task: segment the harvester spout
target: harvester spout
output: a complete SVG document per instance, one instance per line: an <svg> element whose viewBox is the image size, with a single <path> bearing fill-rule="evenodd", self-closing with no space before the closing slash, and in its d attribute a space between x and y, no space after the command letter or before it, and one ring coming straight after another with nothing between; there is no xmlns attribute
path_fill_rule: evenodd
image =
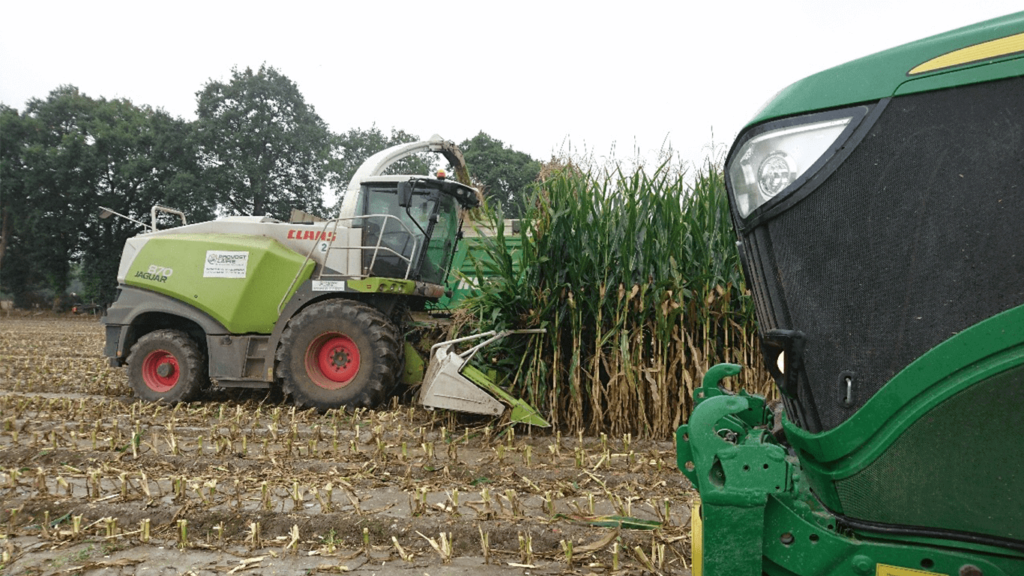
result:
<svg viewBox="0 0 1024 576"><path fill-rule="evenodd" d="M345 192L340 211L340 217L347 218L355 215L360 196L361 187L364 181L383 175L389 166L409 156L423 152L432 152L441 154L452 166L455 171L457 181L467 186L471 186L470 176L464 158L454 142L445 140L435 133L430 139L391 147L376 153L363 162L352 177Z"/></svg>

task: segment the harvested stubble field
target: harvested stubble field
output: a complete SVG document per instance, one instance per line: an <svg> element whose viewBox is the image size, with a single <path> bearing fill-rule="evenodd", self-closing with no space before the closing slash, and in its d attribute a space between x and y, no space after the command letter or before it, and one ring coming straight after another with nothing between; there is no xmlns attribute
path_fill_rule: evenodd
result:
<svg viewBox="0 0 1024 576"><path fill-rule="evenodd" d="M95 319L12 317L0 319L0 479L2 574L298 574L352 572L370 574L689 574L689 484L675 468L672 443L508 429L490 421L470 421L397 404L387 411L315 414L251 392L211 392L202 402L172 407L135 402L121 370L108 368L102 355L103 331ZM631 516L655 530L599 527L592 519L608 515Z"/></svg>

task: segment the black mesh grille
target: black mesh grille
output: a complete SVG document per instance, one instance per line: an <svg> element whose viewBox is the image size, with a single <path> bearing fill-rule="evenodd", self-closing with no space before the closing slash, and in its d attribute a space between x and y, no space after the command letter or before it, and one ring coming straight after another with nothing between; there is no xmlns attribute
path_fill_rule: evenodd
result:
<svg viewBox="0 0 1024 576"><path fill-rule="evenodd" d="M971 387L947 400L912 425L874 462L855 475L837 482L836 486L846 515L858 519L887 524L893 524L967 532L1024 541L1024 508L1020 505L1024 484L1024 424L1021 411L1024 407L1024 367L1017 367Z"/></svg>
<svg viewBox="0 0 1024 576"><path fill-rule="evenodd" d="M801 386L799 425L813 432L831 429L845 421L898 372L923 353L967 327L1024 301L1024 80L1019 78L894 98L859 146L819 188L793 207L745 234L753 279L761 326L803 331L806 335L805 363L807 387ZM854 373L852 405L844 406L845 387L838 376L845 371Z"/></svg>

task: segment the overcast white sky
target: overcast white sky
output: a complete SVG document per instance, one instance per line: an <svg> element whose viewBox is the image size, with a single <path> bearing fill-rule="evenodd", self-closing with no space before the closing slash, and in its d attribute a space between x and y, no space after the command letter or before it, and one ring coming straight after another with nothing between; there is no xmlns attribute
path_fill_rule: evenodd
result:
<svg viewBox="0 0 1024 576"><path fill-rule="evenodd" d="M0 38L0 102L21 109L30 97L44 98L57 85L74 84L91 97L126 98L189 119L195 118L195 95L209 79L227 80L232 66L255 68L265 62L290 77L334 132L357 127L399 128L426 138L435 132L457 142L483 131L543 161L566 146L605 158L616 145L616 157L653 156L666 140L688 161L700 163L712 141L726 147L759 107L781 88L809 74L886 48L1022 9L1020 0L957 2L874 0L846 2L781 0L749 1L511 2L414 1L168 2L60 2L4 0Z"/></svg>

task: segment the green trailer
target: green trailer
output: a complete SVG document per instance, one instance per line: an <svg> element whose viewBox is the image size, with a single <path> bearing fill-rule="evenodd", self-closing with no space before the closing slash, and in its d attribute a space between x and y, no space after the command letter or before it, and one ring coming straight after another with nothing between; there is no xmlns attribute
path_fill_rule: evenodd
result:
<svg viewBox="0 0 1024 576"><path fill-rule="evenodd" d="M428 310L439 312L451 311L459 307L463 300L478 293L480 287L477 284L480 279L477 274L481 274L485 282L492 276L488 264L490 260L487 245L498 234L499 230L480 224L475 224L464 233L453 258L447 284L450 290L435 303L428 305ZM522 240L519 234L519 220L505 219L500 229L504 242L513 256L512 265L514 272L518 273L521 266L520 260Z"/></svg>
<svg viewBox="0 0 1024 576"><path fill-rule="evenodd" d="M799 81L776 95L741 132L725 160L726 182L745 275L755 303L766 366L776 383L782 406L767 405L762 397L727 393L718 383L741 369L733 364L713 367L696 393L693 416L677 433L679 467L701 494L693 519L694 576L828 575L947 576L1007 576L1024 574L1024 13L1018 13L929 38L842 65Z"/></svg>

